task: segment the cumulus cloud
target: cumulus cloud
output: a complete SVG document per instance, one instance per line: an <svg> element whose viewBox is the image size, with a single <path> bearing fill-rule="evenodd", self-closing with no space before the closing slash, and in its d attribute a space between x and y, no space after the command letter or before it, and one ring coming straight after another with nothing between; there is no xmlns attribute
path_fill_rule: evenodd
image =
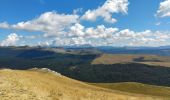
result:
<svg viewBox="0 0 170 100"><path fill-rule="evenodd" d="M17 42L23 37L21 36L20 36L15 33L12 33L8 35L6 39L1 42L0 43L1 46L13 46L17 45Z"/></svg>
<svg viewBox="0 0 170 100"><path fill-rule="evenodd" d="M140 32L136 32L128 29L120 30L118 28L108 27L108 28L103 25L99 25L96 27L85 27L80 24L74 24L76 25L72 26L69 33L73 35L69 35L71 36L78 37L82 37L86 40L88 40L88 43L93 43L89 45L93 45L96 46L107 45L116 45L121 43L121 45L128 46L128 45L141 46L152 46L153 44L156 45L164 45L170 38L170 34L165 32L154 31L148 30Z"/></svg>
<svg viewBox="0 0 170 100"><path fill-rule="evenodd" d="M62 36L59 36L48 39L47 41L43 41L39 43L39 45L54 46L64 46L62 45L66 46L79 45L94 45L92 46L106 45L106 41L102 41L108 38L112 38L112 35L116 33L119 29L117 28L107 28L103 25L99 25L96 27L86 27L78 23L74 24L76 25L71 26L69 30L66 31L68 32L64 32Z"/></svg>
<svg viewBox="0 0 170 100"><path fill-rule="evenodd" d="M117 28L107 28L103 25L99 25L96 27L90 27L86 28L80 24L79 23L75 24L75 25L71 27L69 32L70 36L78 37L91 38L110 38L108 37L113 36L111 35L120 29Z"/></svg>
<svg viewBox="0 0 170 100"><path fill-rule="evenodd" d="M94 10L89 10L80 18L78 14L77 16L77 11L74 11L74 14L59 14L55 12L48 12L44 13L37 17L31 20L10 25L6 22L0 23L0 28L6 29L25 30L27 31L42 32L42 34L28 35L20 36L15 33L8 35L6 39L0 42L0 46L4 46L21 45L21 43L26 45L30 45L37 46L35 45L48 46L65 46L82 45L103 46L153 46L170 45L170 32L165 32L146 30L147 31L138 32L128 29L121 29L114 27L107 27L104 25L98 25L93 27L89 27L82 25L80 19L92 20L96 20L99 17L101 17L107 22L115 23L116 19L112 18L112 14L115 13L127 13L128 0L106 0L106 2L101 6ZM24 40L24 42L21 42L21 39Z"/></svg>
<svg viewBox="0 0 170 100"><path fill-rule="evenodd" d="M9 28L9 24L7 22L3 22L1 23L0 24L0 28L7 29Z"/></svg>
<svg viewBox="0 0 170 100"><path fill-rule="evenodd" d="M157 12L157 15L161 17L170 17L170 0L166 0L162 2L161 1L159 8Z"/></svg>
<svg viewBox="0 0 170 100"><path fill-rule="evenodd" d="M74 14L59 14L55 12L47 12L45 13L44 13L38 17L32 20L31 20L24 22L20 22L16 24L12 25L7 24L9 23L3 22L5 23L0 23L0 28L7 28L19 30L33 31L37 31L45 33L44 36L52 36L60 34L60 33L71 25L77 22L79 18L79 16Z"/></svg>
<svg viewBox="0 0 170 100"><path fill-rule="evenodd" d="M0 45L3 46L21 45L21 43L25 44L26 45L30 45L34 46L38 45L45 46L76 46L83 45L102 46L153 46L170 45L170 32L166 32L154 31L149 30L138 32L129 29L125 29L121 30L117 28L113 27L107 27L103 25L99 25L95 27L86 27L79 23L77 23L70 25L70 27L66 30L61 30L63 31L59 34L61 35L55 35L51 37L47 37L42 34L43 35L32 35L20 36L15 33L10 34L5 40L1 41ZM29 41L38 41L31 44ZM23 42L18 42L21 41L21 38ZM43 33L46 34L46 32Z"/></svg>
<svg viewBox="0 0 170 100"><path fill-rule="evenodd" d="M89 10L86 12L85 13L82 17L82 19L87 20L94 21L99 17L101 17L105 19L103 20L109 23L115 23L117 20L114 18L112 18L112 14L115 13L122 13L126 14L128 10L128 0L106 0L106 2L101 6L96 9L92 10Z"/></svg>
<svg viewBox="0 0 170 100"><path fill-rule="evenodd" d="M129 43L130 46L157 46L166 45L170 45L166 43L169 43L170 35L169 33L165 32L156 31L154 32L150 30L145 30L147 31L140 32L136 32L134 36L130 42Z"/></svg>
<svg viewBox="0 0 170 100"><path fill-rule="evenodd" d="M83 13L81 12L83 12L83 8L78 8L73 10L73 14Z"/></svg>
<svg viewBox="0 0 170 100"><path fill-rule="evenodd" d="M44 41L40 44L47 44L53 46L66 46L79 45L83 45L102 46L154 46L169 45L166 43L170 43L169 40L170 40L170 36L169 32L165 32L155 31L148 30L140 32L136 32L128 29L120 30L117 28L110 27L106 27L103 25L99 25L95 27L86 27L78 23L77 23L71 27L70 28L67 32L66 36L64 37L56 37L52 39L47 41Z"/></svg>

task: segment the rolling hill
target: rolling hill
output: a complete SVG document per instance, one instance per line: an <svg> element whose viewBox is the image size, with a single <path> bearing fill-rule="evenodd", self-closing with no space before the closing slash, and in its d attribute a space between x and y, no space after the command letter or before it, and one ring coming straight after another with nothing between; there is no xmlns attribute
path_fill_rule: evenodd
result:
<svg viewBox="0 0 170 100"><path fill-rule="evenodd" d="M142 54L153 55L166 56L170 56L170 46L153 47L113 47L105 46L107 47L103 46L105 47L101 46L103 47L97 47L98 49L99 50L104 53L111 54Z"/></svg>
<svg viewBox="0 0 170 100"><path fill-rule="evenodd" d="M96 51L96 49L84 48L86 49L78 49L80 48L75 49L53 48L31 47L1 47L0 50L0 68L21 69L25 70L36 67L39 68L43 68L45 67L53 70L58 72L67 77L86 82L108 83L127 82L136 82L148 84L152 85L165 86L170 86L170 68L166 67L164 67L169 65L170 57L166 56L146 55L142 55L119 54L115 55L109 54L102 54Z"/></svg>
<svg viewBox="0 0 170 100"><path fill-rule="evenodd" d="M164 86L170 86L170 69L169 67L157 66L143 64L137 63L126 63L120 64L122 63L115 63L117 64L103 65L105 64L91 65L85 65L73 66L68 68L64 70L63 74L70 77L74 79L80 80L85 82L100 83L108 83L127 82L136 82L153 85Z"/></svg>
<svg viewBox="0 0 170 100"><path fill-rule="evenodd" d="M168 56L161 56L155 55L139 54L103 54L94 59L91 63L94 64L106 64L104 65L119 63L131 63L129 62L133 63L136 62L134 63L139 63L153 65L159 66L170 67L170 57Z"/></svg>
<svg viewBox="0 0 170 100"><path fill-rule="evenodd" d="M170 98L170 88L168 87L157 86L144 84L132 82L123 82L119 83L91 83L89 84L94 85L96 86L105 88L114 90L118 90L131 93L143 94L145 95L160 96Z"/></svg>
<svg viewBox="0 0 170 100"><path fill-rule="evenodd" d="M70 79L59 74L54 72L52 72L49 70L26 70L18 70L2 69L4 70L0 70L0 99L3 100L168 100L168 98L164 97L155 96L143 95L131 93L123 92L101 88L89 85L86 84L76 80Z"/></svg>

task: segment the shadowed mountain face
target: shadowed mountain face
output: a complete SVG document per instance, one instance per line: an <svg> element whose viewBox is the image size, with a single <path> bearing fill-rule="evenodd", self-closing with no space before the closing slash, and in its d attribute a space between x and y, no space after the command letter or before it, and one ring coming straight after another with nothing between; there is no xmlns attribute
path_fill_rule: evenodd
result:
<svg viewBox="0 0 170 100"><path fill-rule="evenodd" d="M69 76L75 79L77 79L83 81L91 82L96 83L106 83L125 82L137 82L142 83L155 85L170 86L170 68L157 66L152 66L143 64L133 63L129 63L124 64L120 64L104 65L83 65L75 67L71 67L69 73L66 72L65 74L69 74L66 76Z"/></svg>
<svg viewBox="0 0 170 100"><path fill-rule="evenodd" d="M5 48L0 48L0 66L3 67L7 67L15 69L27 69L35 67L47 67L52 69L59 70L59 71L66 67L74 65L78 65L84 63L89 63L99 55L98 53L90 53L81 51L76 52L74 51L63 51L61 54L61 47L60 49L56 48L49 49L43 48L28 48L30 47L24 48L12 47L9 47Z"/></svg>
<svg viewBox="0 0 170 100"><path fill-rule="evenodd" d="M33 59L44 58L49 57L55 54L55 53L50 51L46 51L35 49L31 49L33 50L27 50L17 55L16 57L25 58Z"/></svg>
<svg viewBox="0 0 170 100"><path fill-rule="evenodd" d="M110 82L112 83L117 82L138 82L148 84L158 85L165 86L170 86L170 68L166 67L157 66L153 65L149 65L131 62L132 63L127 63L123 64L122 62L111 63L110 65L100 64L94 65L90 64L97 58L101 56L101 53L100 53L94 49L93 50L85 48L84 50L80 49L72 49L66 50L62 48L31 48L27 47L27 48L12 47L8 47L6 48L0 48L0 64L1 68L23 69L28 69L36 67L39 68L43 68L45 67L58 72L66 76L83 81L88 82L95 82L99 83ZM137 56L137 59L132 57L132 61L136 60L140 62L143 61L156 61L157 63L157 56L151 56L151 59L146 57L144 58L139 57L141 56ZM159 57L159 62L163 60L163 61L167 61L168 58L164 59L166 57ZM127 56L123 56L125 60ZM118 58L119 56L115 57Z"/></svg>

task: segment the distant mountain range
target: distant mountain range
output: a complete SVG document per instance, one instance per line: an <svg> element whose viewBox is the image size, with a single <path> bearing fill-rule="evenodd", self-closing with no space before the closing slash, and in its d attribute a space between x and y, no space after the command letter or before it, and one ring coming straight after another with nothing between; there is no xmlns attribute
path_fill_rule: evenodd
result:
<svg viewBox="0 0 170 100"><path fill-rule="evenodd" d="M35 47L24 46L18 47L0 47L0 49L3 48L18 48L27 49L31 48L40 49L47 51L50 51L58 53L65 53L78 54L76 53L80 54L84 54L85 52L85 54L89 53L94 54L104 53L113 54L148 54L155 55L166 56L170 56L170 46L151 47L132 47L128 46L124 47L118 47L106 46L102 46L94 47L90 45L82 45L80 46L69 46L53 47L39 47L41 46Z"/></svg>
<svg viewBox="0 0 170 100"><path fill-rule="evenodd" d="M166 46L154 47L120 47L104 46L95 47L91 46L72 46L68 47L63 47L63 49L72 50L82 50L86 51L87 50L94 51L94 50L99 52L113 54L150 54L155 55L166 56L170 56L170 46Z"/></svg>
<svg viewBox="0 0 170 100"><path fill-rule="evenodd" d="M56 71L68 77L79 80L87 82L97 82L101 83L106 82L133 82L137 82L154 85L170 86L170 74L169 61L170 57L161 57L164 56L170 56L170 49L166 48L143 48L117 47L60 47L31 47L26 46L22 47L0 47L0 68L23 69L28 69L36 67L39 68L48 68L52 70ZM98 64L93 65L92 62L97 60ZM114 57L110 54L122 54ZM134 55L136 54L145 54L145 56ZM152 56L149 54L158 55L163 55L161 56ZM133 57L130 55L122 55L125 54L134 54ZM108 52L107 56L101 56ZM118 61L115 63L111 63L110 62ZM107 64L108 61L111 64ZM163 66L167 64L169 66Z"/></svg>

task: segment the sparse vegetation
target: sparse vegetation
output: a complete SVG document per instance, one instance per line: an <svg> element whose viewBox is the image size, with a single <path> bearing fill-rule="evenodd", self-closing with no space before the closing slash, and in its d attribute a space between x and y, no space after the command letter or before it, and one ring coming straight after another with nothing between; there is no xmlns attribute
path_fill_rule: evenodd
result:
<svg viewBox="0 0 170 100"><path fill-rule="evenodd" d="M110 90L102 88L95 87L84 83L67 78L63 76L58 76L52 73L48 72L34 71L29 71L9 70L3 69L5 70L0 70L0 100L129 100L133 98L133 100L168 100L168 98L162 97L153 96L136 94L122 92Z"/></svg>
<svg viewBox="0 0 170 100"><path fill-rule="evenodd" d="M159 66L170 67L170 57L168 56L164 56L150 55L142 54L144 55L140 54L103 54L92 61L92 64L103 64L107 65L108 64L123 63L131 62L140 63Z"/></svg>
<svg viewBox="0 0 170 100"><path fill-rule="evenodd" d="M151 85L163 86L170 86L170 70L169 66L170 57L166 57L151 55L137 55L121 54L117 55L107 54L102 54L95 50L92 53L91 50L65 50L61 48L53 48L52 49L48 48L42 48L38 47L34 48L26 47L6 47L0 48L0 69L6 68L28 70L26 69L39 68L48 68L58 72L65 76L78 80L86 82L90 82L100 84L100 83L108 88L114 87L116 91L117 90L128 92L132 93L122 93L124 94L133 95L139 94L140 97L143 98L140 94L146 95L141 92L148 89L152 89L145 93L155 96L160 96L158 91L160 90L160 94L165 91L165 92L169 93L169 88L162 87L163 90ZM34 90L35 89L30 89L22 88L23 85L20 84L16 78L21 79L23 78L19 76L28 77L30 80L21 80L28 82L26 85L32 86L36 84L43 85L44 90L37 90L40 91L47 91L49 93L43 92L45 97L50 98L55 100L59 100L66 96L68 96L64 94L70 93L62 91L62 89L56 90L57 86L52 83L47 83L55 78L51 78L43 80L47 76L39 75L43 77L29 78L29 77L33 77L38 74L50 75L48 71L39 71L34 69L34 71L8 71L13 77L8 77L12 83L11 88L9 83L5 83L10 87L0 89L0 94L5 98L7 94L13 91L19 94L14 95L18 98L22 97L21 96L25 97L25 94L29 94L28 99L38 98L39 99L44 98L44 97L38 96ZM101 88L96 90L88 94L79 91L79 88L71 88L72 92L78 93L75 95L79 95L82 97L77 97L73 94L70 94L71 96L73 95L73 100L82 98L86 98L90 100L95 100L91 98L98 96L103 99L106 100L108 93L104 93L101 97L99 96L98 91L100 92ZM122 83L122 84L112 86L112 84L117 82L137 82L141 83L150 84L150 85L145 85L143 88L141 84L135 85L130 83L127 85ZM116 92L116 98L119 91L117 91L112 94L113 90L104 90L105 92L109 91L109 97L111 94L111 98ZM116 89L114 86L120 86L123 84L125 90L121 89ZM126 91L133 85L134 87L134 91ZM53 86L53 89L49 89L49 86L46 87L47 84ZM68 85L73 84L68 82L61 83ZM24 76L27 72L33 75ZM2 78L0 84L6 81ZM86 91L85 87L90 88L84 84L83 86ZM1 76L7 77L8 75L3 74ZM33 81L38 80L30 84L29 81ZM165 93L165 97L168 97L169 95ZM71 89L66 87L62 87L65 89ZM138 91L141 88L145 90ZM21 87L17 89L13 87ZM124 98L124 95L120 97ZM19 73L23 72L22 75ZM59 83L54 82L55 84ZM153 89L155 92L152 92Z"/></svg>
<svg viewBox="0 0 170 100"><path fill-rule="evenodd" d="M131 82L124 82L120 83L91 83L89 84L97 86L110 89L114 90L118 90L130 93L144 94L147 95L159 96L166 97L170 98L170 88L168 87L157 86L144 84Z"/></svg>

